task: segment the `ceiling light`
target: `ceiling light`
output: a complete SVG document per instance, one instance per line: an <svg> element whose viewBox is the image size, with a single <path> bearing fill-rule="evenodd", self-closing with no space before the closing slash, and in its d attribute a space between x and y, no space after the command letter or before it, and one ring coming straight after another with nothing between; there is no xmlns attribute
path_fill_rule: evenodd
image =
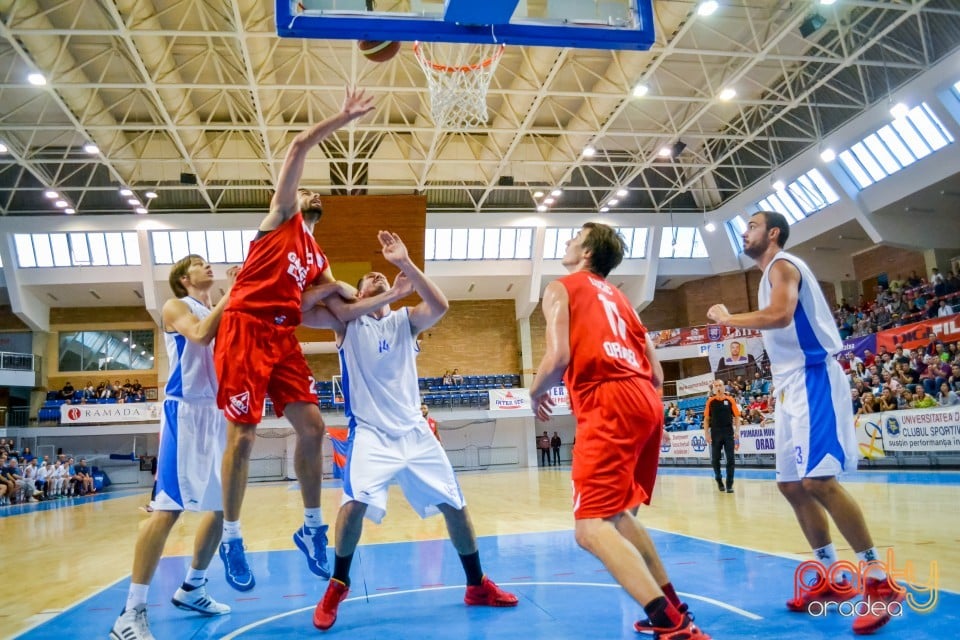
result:
<svg viewBox="0 0 960 640"><path fill-rule="evenodd" d="M635 86L632 93L634 97L642 97L646 96L649 92L649 88L646 84L640 83Z"/></svg>
<svg viewBox="0 0 960 640"><path fill-rule="evenodd" d="M906 104L902 102L898 102L890 108L890 112L893 117L898 120L906 117L910 113L910 108Z"/></svg>
<svg viewBox="0 0 960 640"><path fill-rule="evenodd" d="M619 202L620 201L614 198L607 201L607 205L610 206L616 206Z"/></svg>
<svg viewBox="0 0 960 640"><path fill-rule="evenodd" d="M157 192L149 191L145 193L145 197L149 199L156 199L158 196Z"/></svg>
<svg viewBox="0 0 960 640"><path fill-rule="evenodd" d="M818 13L813 13L806 18L800 25L799 30L802 37L807 38L824 26L826 19L825 17Z"/></svg>
<svg viewBox="0 0 960 640"><path fill-rule="evenodd" d="M828 148L821 151L820 157L823 162L832 162L836 157L836 153L832 149Z"/></svg>
<svg viewBox="0 0 960 640"><path fill-rule="evenodd" d="M779 192L785 190L786 186L784 182L781 180L777 180L772 183L772 187L775 191Z"/></svg>
<svg viewBox="0 0 960 640"><path fill-rule="evenodd" d="M628 194L628 190L623 188L617 190L616 195L619 197L626 197Z"/></svg>
<svg viewBox="0 0 960 640"><path fill-rule="evenodd" d="M588 146L583 149L582 155L586 157L591 157L595 155L596 154L596 150L593 146Z"/></svg>
<svg viewBox="0 0 960 640"><path fill-rule="evenodd" d="M140 353L141 356L145 355L145 350L142 350Z"/></svg>
<svg viewBox="0 0 960 640"><path fill-rule="evenodd" d="M69 208L69 207L63 210L67 214L75 214L76 212L77 211L73 208Z"/></svg>
<svg viewBox="0 0 960 640"><path fill-rule="evenodd" d="M60 199L62 200L58 200L55 202L55 206L59 208L66 208L68 207L68 203L64 200Z"/></svg>
<svg viewBox="0 0 960 640"><path fill-rule="evenodd" d="M550 195L554 197L558 197L563 194L561 189L553 189L555 190L551 191Z"/></svg>
<svg viewBox="0 0 960 640"><path fill-rule="evenodd" d="M533 195L534 198L539 198L543 197L544 193L543 191L535 191Z"/></svg>
<svg viewBox="0 0 960 640"><path fill-rule="evenodd" d="M132 196L133 195L133 191L128 188L123 187L119 191L120 195L126 197Z"/></svg>
<svg viewBox="0 0 960 640"><path fill-rule="evenodd" d="M154 361L154 356L150 356L149 360L152 361Z"/></svg>
<svg viewBox="0 0 960 640"><path fill-rule="evenodd" d="M716 228L715 224L711 222L708 222L705 226L705 230L709 232L714 232Z"/></svg>
<svg viewBox="0 0 960 640"><path fill-rule="evenodd" d="M670 157L672 153L671 148L667 146L663 146L659 151L658 154L661 157Z"/></svg>
<svg viewBox="0 0 960 640"><path fill-rule="evenodd" d="M99 153L99 147L92 143L88 143L83 146L83 150L87 153L92 155Z"/></svg>
<svg viewBox="0 0 960 640"><path fill-rule="evenodd" d="M128 342L128 337L124 337L122 341L125 343Z"/></svg>
<svg viewBox="0 0 960 640"><path fill-rule="evenodd" d="M548 209L549 208L545 205L538 205L537 207L537 211L542 213L547 211Z"/></svg>
<svg viewBox="0 0 960 640"><path fill-rule="evenodd" d="M34 72L35 73L30 73L27 77L28 82L32 85L37 86L43 86L47 83L46 79L43 74Z"/></svg>
<svg viewBox="0 0 960 640"><path fill-rule="evenodd" d="M709 16L716 12L719 6L717 0L705 0L699 4L697 8L697 14L704 17Z"/></svg>
<svg viewBox="0 0 960 640"><path fill-rule="evenodd" d="M820 5L827 6L833 5L838 0L819 0Z"/></svg>
<svg viewBox="0 0 960 640"><path fill-rule="evenodd" d="M556 200L552 197L548 197L543 200L544 204L548 205L552 205L555 201Z"/></svg>
<svg viewBox="0 0 960 640"><path fill-rule="evenodd" d="M131 345L131 349L135 348L137 345L132 343Z"/></svg>
<svg viewBox="0 0 960 640"><path fill-rule="evenodd" d="M605 213L609 211L609 207L605 206L604 206L599 209L600 214L601 213Z"/></svg>
<svg viewBox="0 0 960 640"><path fill-rule="evenodd" d="M148 213L148 210L144 207L137 207L134 211L138 214L144 214Z"/></svg>
<svg viewBox="0 0 960 640"><path fill-rule="evenodd" d="M132 206L140 206L141 204L139 200L135 198L131 198L126 201Z"/></svg>
<svg viewBox="0 0 960 640"><path fill-rule="evenodd" d="M728 101L733 99L738 94L734 88L729 87L722 90L718 96L720 100L724 101Z"/></svg>
<svg viewBox="0 0 960 640"><path fill-rule="evenodd" d="M5 144L1 143L0 144L0 153L6 153L8 152L8 148Z"/></svg>
<svg viewBox="0 0 960 640"><path fill-rule="evenodd" d="M48 190L43 194L49 199L55 199L59 198L59 195L57 191L52 190Z"/></svg>

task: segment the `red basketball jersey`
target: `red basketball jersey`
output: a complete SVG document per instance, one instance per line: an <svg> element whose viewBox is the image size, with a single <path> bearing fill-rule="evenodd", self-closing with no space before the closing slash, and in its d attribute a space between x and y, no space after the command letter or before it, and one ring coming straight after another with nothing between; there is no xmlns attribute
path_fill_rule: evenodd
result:
<svg viewBox="0 0 960 640"><path fill-rule="evenodd" d="M249 254L234 284L226 310L239 311L270 319L278 325L299 325L301 320L301 302L303 289L315 283L328 264L327 259L311 234L304 225L300 212L272 231L251 242Z"/></svg>
<svg viewBox="0 0 960 640"><path fill-rule="evenodd" d="M569 326L570 360L563 377L574 408L580 405L580 396L597 383L619 379L638 377L650 382L652 375L652 368L645 354L646 331L627 298L606 280L588 271L579 271L559 280L567 290L569 301Z"/></svg>

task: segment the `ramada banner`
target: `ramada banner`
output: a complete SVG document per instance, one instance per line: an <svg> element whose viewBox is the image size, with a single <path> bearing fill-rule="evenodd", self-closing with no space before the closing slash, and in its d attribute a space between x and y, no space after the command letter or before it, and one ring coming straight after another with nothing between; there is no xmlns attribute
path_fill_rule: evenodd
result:
<svg viewBox="0 0 960 640"><path fill-rule="evenodd" d="M72 405L65 404L60 406L62 424L97 424L135 422L156 422L160 420L162 409L162 403L151 403L88 404Z"/></svg>

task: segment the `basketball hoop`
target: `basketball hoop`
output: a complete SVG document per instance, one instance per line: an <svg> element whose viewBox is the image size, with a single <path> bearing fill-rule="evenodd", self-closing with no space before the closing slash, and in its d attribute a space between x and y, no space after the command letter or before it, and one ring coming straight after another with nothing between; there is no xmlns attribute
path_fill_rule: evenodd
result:
<svg viewBox="0 0 960 640"><path fill-rule="evenodd" d="M432 119L437 127L454 130L475 128L486 123L488 119L486 97L490 82L505 48L504 44L449 44L414 42L415 56L427 79L430 93L430 107Z"/></svg>

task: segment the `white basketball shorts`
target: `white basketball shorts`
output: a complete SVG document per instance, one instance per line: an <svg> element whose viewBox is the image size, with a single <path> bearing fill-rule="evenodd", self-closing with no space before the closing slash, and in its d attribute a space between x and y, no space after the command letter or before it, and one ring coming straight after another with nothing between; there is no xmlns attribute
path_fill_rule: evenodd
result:
<svg viewBox="0 0 960 640"><path fill-rule="evenodd" d="M805 367L775 378L775 391L777 398L775 413L775 431L777 452L776 471L778 482L798 481L803 478L838 476L841 472L857 470L858 449L849 383L840 365L830 357L825 363Z"/></svg>
<svg viewBox="0 0 960 640"><path fill-rule="evenodd" d="M372 428L358 425L354 430L344 472L342 505L352 500L367 504L366 517L379 524L385 515L389 485L394 481L399 485L410 505L423 518L439 513L436 505L446 503L457 509L465 507L466 503L450 463L441 445L428 429L416 429L395 439Z"/></svg>
<svg viewBox="0 0 960 640"><path fill-rule="evenodd" d="M208 406L170 399L164 401L158 458L156 496L151 505L154 510L167 511L222 511L221 465L226 443L226 423L222 412L212 403Z"/></svg>

